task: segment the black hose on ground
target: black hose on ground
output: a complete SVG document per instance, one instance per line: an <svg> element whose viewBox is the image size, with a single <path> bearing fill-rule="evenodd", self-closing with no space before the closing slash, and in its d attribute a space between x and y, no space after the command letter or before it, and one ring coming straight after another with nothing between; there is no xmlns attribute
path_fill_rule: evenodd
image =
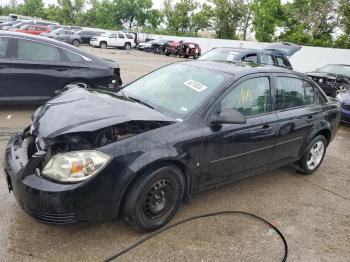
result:
<svg viewBox="0 0 350 262"><path fill-rule="evenodd" d="M126 253L132 250L145 242L150 239L168 230L177 226L197 219L216 216L227 215L236 215L238 214L248 216L256 219L268 225L278 234L282 241L284 246L284 258L280 261L284 262L287 260L288 252L288 247L287 242L285 238L279 229L271 223L265 219L251 213L240 211L218 211L220 212L209 213L191 217L180 221L175 223L171 225L166 226L142 239L112 256L104 260L104 262L109 262L116 259Z"/></svg>

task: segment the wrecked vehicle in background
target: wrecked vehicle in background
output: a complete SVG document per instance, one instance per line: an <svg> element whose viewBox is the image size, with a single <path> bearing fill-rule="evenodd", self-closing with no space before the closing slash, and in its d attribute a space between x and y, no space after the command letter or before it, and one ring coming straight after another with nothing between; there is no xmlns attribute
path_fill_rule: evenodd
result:
<svg viewBox="0 0 350 262"><path fill-rule="evenodd" d="M180 41L174 41L167 43L166 48L164 53L166 56L173 55L186 58L191 57L193 57L193 59L197 59L201 54L201 50L200 46L196 43Z"/></svg>
<svg viewBox="0 0 350 262"><path fill-rule="evenodd" d="M334 137L339 124L340 114L339 103L326 97L317 85L304 75L280 68L235 64L228 67L226 63L195 60L172 64L159 69L129 84L117 92L76 88L70 89L43 105L33 114L31 125L13 136L6 147L5 170L9 190L13 192L21 207L32 216L42 222L59 225L80 222L115 219L119 213L133 226L140 231L154 230L168 223L178 210L183 202L189 201L194 193L224 183L237 180L297 161L302 174L311 174L321 165L327 146Z"/></svg>
<svg viewBox="0 0 350 262"><path fill-rule="evenodd" d="M335 98L339 92L344 92L342 91L350 90L350 65L338 64L329 64L322 67L315 70L316 71L306 73L309 77L315 81L323 90L327 95Z"/></svg>

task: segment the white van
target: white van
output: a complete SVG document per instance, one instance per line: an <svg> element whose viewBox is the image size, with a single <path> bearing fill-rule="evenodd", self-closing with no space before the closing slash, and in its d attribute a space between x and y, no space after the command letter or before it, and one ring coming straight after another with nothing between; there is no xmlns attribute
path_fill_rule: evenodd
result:
<svg viewBox="0 0 350 262"><path fill-rule="evenodd" d="M128 51L130 49L136 46L135 45L134 35L130 33L118 32L108 32L108 33L98 36L92 37L90 41L90 45L95 47L99 47L104 49L110 47L121 47Z"/></svg>

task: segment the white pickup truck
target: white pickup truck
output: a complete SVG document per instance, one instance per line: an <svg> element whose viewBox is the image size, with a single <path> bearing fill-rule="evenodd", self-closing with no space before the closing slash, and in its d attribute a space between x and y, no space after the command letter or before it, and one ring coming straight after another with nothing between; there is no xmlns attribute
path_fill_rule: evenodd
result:
<svg viewBox="0 0 350 262"><path fill-rule="evenodd" d="M134 35L130 33L118 32L108 32L108 33L98 36L92 37L90 41L90 45L95 47L99 47L105 49L109 47L121 47L128 51L130 49L136 46L135 45Z"/></svg>

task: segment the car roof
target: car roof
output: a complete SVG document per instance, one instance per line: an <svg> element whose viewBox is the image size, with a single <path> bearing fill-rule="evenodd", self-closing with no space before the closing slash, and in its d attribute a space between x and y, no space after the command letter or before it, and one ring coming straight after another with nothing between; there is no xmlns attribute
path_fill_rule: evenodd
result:
<svg viewBox="0 0 350 262"><path fill-rule="evenodd" d="M244 75L254 73L282 73L298 75L298 76L305 77L304 74L291 70L278 67L271 66L258 64L248 63L236 63L219 61L194 60L196 61L189 61L179 62L179 63L201 68L218 71L233 75L243 74Z"/></svg>
<svg viewBox="0 0 350 262"><path fill-rule="evenodd" d="M19 38L31 40L38 41L54 45L71 51L86 57L90 59L96 60L101 60L101 59L94 55L84 51L69 44L51 38L43 37L45 36L40 36L29 34L19 32L7 31L0 31L0 36L6 36L15 38Z"/></svg>
<svg viewBox="0 0 350 262"><path fill-rule="evenodd" d="M276 50L255 49L251 48L230 47L218 47L210 50L210 51L213 50L223 49L224 50L226 49L230 51L234 51L238 52L242 55L248 54L251 53L261 53L266 54L281 55L285 56L285 54L283 52Z"/></svg>

